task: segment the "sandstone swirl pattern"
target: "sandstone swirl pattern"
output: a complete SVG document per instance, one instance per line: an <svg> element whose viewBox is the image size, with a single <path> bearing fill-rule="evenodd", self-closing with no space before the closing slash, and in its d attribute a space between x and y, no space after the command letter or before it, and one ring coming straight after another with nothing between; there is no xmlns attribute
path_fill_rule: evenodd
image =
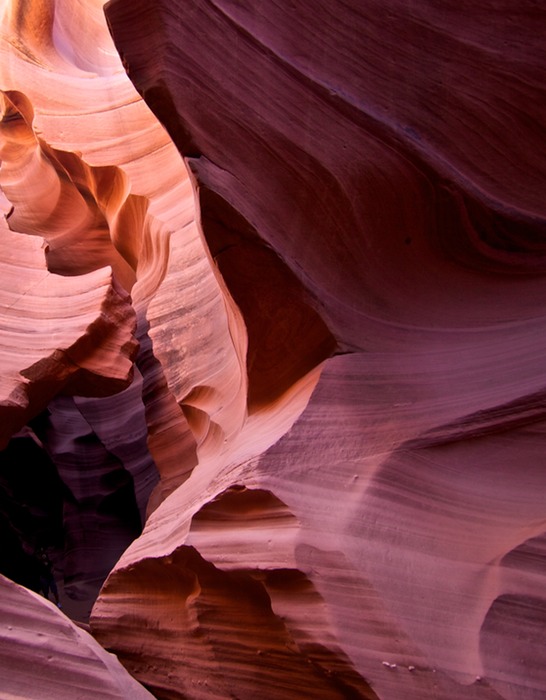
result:
<svg viewBox="0 0 546 700"><path fill-rule="evenodd" d="M132 678L112 655L107 653L86 631L76 627L50 603L5 578L0 576L2 626L0 650L0 685L3 698L27 698L35 700L56 700L61 697L75 697L85 700L100 697L106 700L125 700L130 697L136 700L152 700L153 696L144 689Z"/></svg>
<svg viewBox="0 0 546 700"><path fill-rule="evenodd" d="M534 700L546 697L545 628L546 445L545 176L544 12L534 0L487 2L295 2L111 0L105 8L112 44L99 1L3 1L2 72L6 148L0 178L5 201L6 264L47 276L55 295L88 295L95 313L106 307L98 289L118 303L127 339L87 358L99 379L62 384L50 359L33 378L24 413L7 425L11 434L40 413L30 427L73 496L66 523L76 547L64 558L67 593L89 599L139 528L110 505L133 484L131 515L146 520L144 530L115 564L92 611L93 634L158 698L380 698L384 700ZM11 366L16 331L7 326L1 384L19 397L30 361ZM47 306L67 335L62 343L40 348L55 359L89 327L79 310L65 326L62 311ZM119 351L125 378L100 371L102 353ZM84 533L109 533L93 555ZM8 287L6 307L27 290ZM45 261L37 258L42 239L47 242Z"/></svg>

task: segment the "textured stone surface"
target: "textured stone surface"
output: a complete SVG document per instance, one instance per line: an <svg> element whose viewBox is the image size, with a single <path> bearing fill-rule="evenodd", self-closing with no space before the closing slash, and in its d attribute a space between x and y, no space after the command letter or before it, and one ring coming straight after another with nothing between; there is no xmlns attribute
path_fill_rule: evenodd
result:
<svg viewBox="0 0 546 700"><path fill-rule="evenodd" d="M135 317L128 295L113 279L111 270L105 268L73 277L61 277L48 271L40 239L13 233L2 223L0 230L1 301L2 335L0 387L0 447L5 447L9 438L45 407L57 392L98 395L119 391L130 382L133 374L132 361L136 355L137 345L134 335ZM75 315L70 307L79 309Z"/></svg>
<svg viewBox="0 0 546 700"><path fill-rule="evenodd" d="M23 698L35 700L57 700L62 697L78 698L84 700L100 697L106 700L150 700L154 697L133 679L114 656L105 652L87 632L78 627L49 602L0 575L1 602L0 665L0 684L2 697L8 700Z"/></svg>
<svg viewBox="0 0 546 700"><path fill-rule="evenodd" d="M284 326L260 299L268 299L297 338L306 332L305 352L319 362L337 349L345 356L327 361L309 407L282 440L246 465L228 460L214 475L193 478L156 512L141 540L125 556L96 607L96 626L115 641L115 603L125 566L132 570L149 545L155 558L193 547L219 570L260 570L261 590L286 625L282 596L268 582L269 570L289 568L294 602L310 582L328 612L330 639L315 630L315 640L342 651L382 698L542 697L541 647L533 642L540 625L531 626L522 662L506 650L502 669L491 648L511 648L510 625L539 614L543 604L524 568L506 566L507 556L544 531L542 431L545 377L542 357L544 268L544 162L540 156L545 102L535 27L545 19L534 3L496 3L480 8L442 3L293 4L230 2L150 5L113 0L106 11L132 80L187 159L197 184L204 232L216 261L247 322L250 349L272 339L267 358L278 352L278 388L297 365L298 341L283 350ZM298 532L278 563L274 537L256 531L251 520L232 512L228 532L205 539L197 515L213 497L239 484L266 491L284 504ZM284 305L291 288L315 310L331 335L291 318ZM249 351L249 407L274 400L259 360L253 375ZM275 296L263 291L281 265L293 274L293 287L274 282ZM185 569L200 580L200 564L185 555ZM196 590L187 610L203 605L209 593ZM210 613L210 636L225 626L221 616ZM222 658L226 676L235 683L239 668ZM257 561L246 562L246 546L259 543ZM287 625L305 631L312 638L310 619ZM174 513L186 514L187 526L173 528ZM260 433L250 420L240 434ZM236 589L230 604L239 609Z"/></svg>
<svg viewBox="0 0 546 700"><path fill-rule="evenodd" d="M0 502L11 549L26 564L34 543L30 523L57 534L61 508L66 540L51 542L64 596L89 604L112 566L90 619L93 632L157 698L380 698L384 700L540 700L546 696L544 650L545 423L545 176L544 11L534 0L485 2L292 2L111 0L105 7L111 40L99 1L2 1L1 87L23 120L4 119L2 169L6 269L16 265L5 298L25 307L22 279L44 274L55 294L82 294L90 280L108 280L132 322L139 349L121 392L99 398L52 377L48 395L37 390L18 422L7 423L6 437L36 416L4 454L10 466L31 444L66 491L49 509L33 494L30 520L23 517L25 493L12 465L2 473ZM29 362L11 351L16 339L7 326L5 371L11 382ZM76 338L88 326L75 314L65 330ZM43 317L39 288L31 306ZM42 238L48 245L46 259L37 260ZM109 390L122 389L110 375Z"/></svg>

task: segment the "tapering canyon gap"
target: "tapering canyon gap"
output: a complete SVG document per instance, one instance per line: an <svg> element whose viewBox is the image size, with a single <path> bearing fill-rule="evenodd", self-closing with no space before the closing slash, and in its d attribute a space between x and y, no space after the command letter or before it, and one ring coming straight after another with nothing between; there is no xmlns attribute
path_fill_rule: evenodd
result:
<svg viewBox="0 0 546 700"><path fill-rule="evenodd" d="M109 0L0 0L0 538L0 700L211 700L215 699L540 700L546 699L546 94L546 9L535 0ZM45 598L38 552L49 556L46 588L57 584L61 610Z"/></svg>

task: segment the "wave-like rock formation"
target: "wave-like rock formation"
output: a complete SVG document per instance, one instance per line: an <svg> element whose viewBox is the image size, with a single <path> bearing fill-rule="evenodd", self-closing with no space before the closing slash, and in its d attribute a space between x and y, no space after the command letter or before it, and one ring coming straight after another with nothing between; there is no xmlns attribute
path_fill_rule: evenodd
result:
<svg viewBox="0 0 546 700"><path fill-rule="evenodd" d="M108 653L84 630L78 627L52 605L33 593L0 576L2 626L0 634L0 684L2 697L7 699L24 698L35 700L56 700L61 697L68 697L89 700L99 697L105 700L152 700L153 696L134 680L114 657Z"/></svg>
<svg viewBox="0 0 546 700"><path fill-rule="evenodd" d="M0 526L8 544L1 571L38 591L33 556L38 545L48 548L65 612L90 624L94 635L157 699L364 698L387 700L539 700L546 698L545 493L546 366L544 360L546 269L545 161L544 10L533 0L470 3L381 1L259 3L250 1L98 0L0 0L1 169L0 313L1 327ZM38 655L27 633L15 634L29 663ZM55 697L72 697L61 676ZM31 460L24 480L15 465ZM17 697L36 697L24 686Z"/></svg>

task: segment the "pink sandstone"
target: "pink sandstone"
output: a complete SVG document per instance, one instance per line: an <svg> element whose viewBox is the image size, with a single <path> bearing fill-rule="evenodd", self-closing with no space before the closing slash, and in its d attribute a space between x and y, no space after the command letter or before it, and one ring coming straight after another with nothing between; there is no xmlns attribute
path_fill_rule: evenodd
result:
<svg viewBox="0 0 546 700"><path fill-rule="evenodd" d="M90 606L106 577L91 614L91 632L157 699L362 698L392 700L539 700L546 696L545 495L545 208L543 11L536 2L366 2L131 1L1 0L0 88L4 90L0 179L2 194L1 380L4 442L17 453L27 439L48 459L71 498L64 503L65 542L52 546L65 600ZM5 488L18 515L16 474L5 469ZM20 633L21 653L36 658L28 634ZM56 697L72 697L60 678ZM105 684L109 670L95 670Z"/></svg>

